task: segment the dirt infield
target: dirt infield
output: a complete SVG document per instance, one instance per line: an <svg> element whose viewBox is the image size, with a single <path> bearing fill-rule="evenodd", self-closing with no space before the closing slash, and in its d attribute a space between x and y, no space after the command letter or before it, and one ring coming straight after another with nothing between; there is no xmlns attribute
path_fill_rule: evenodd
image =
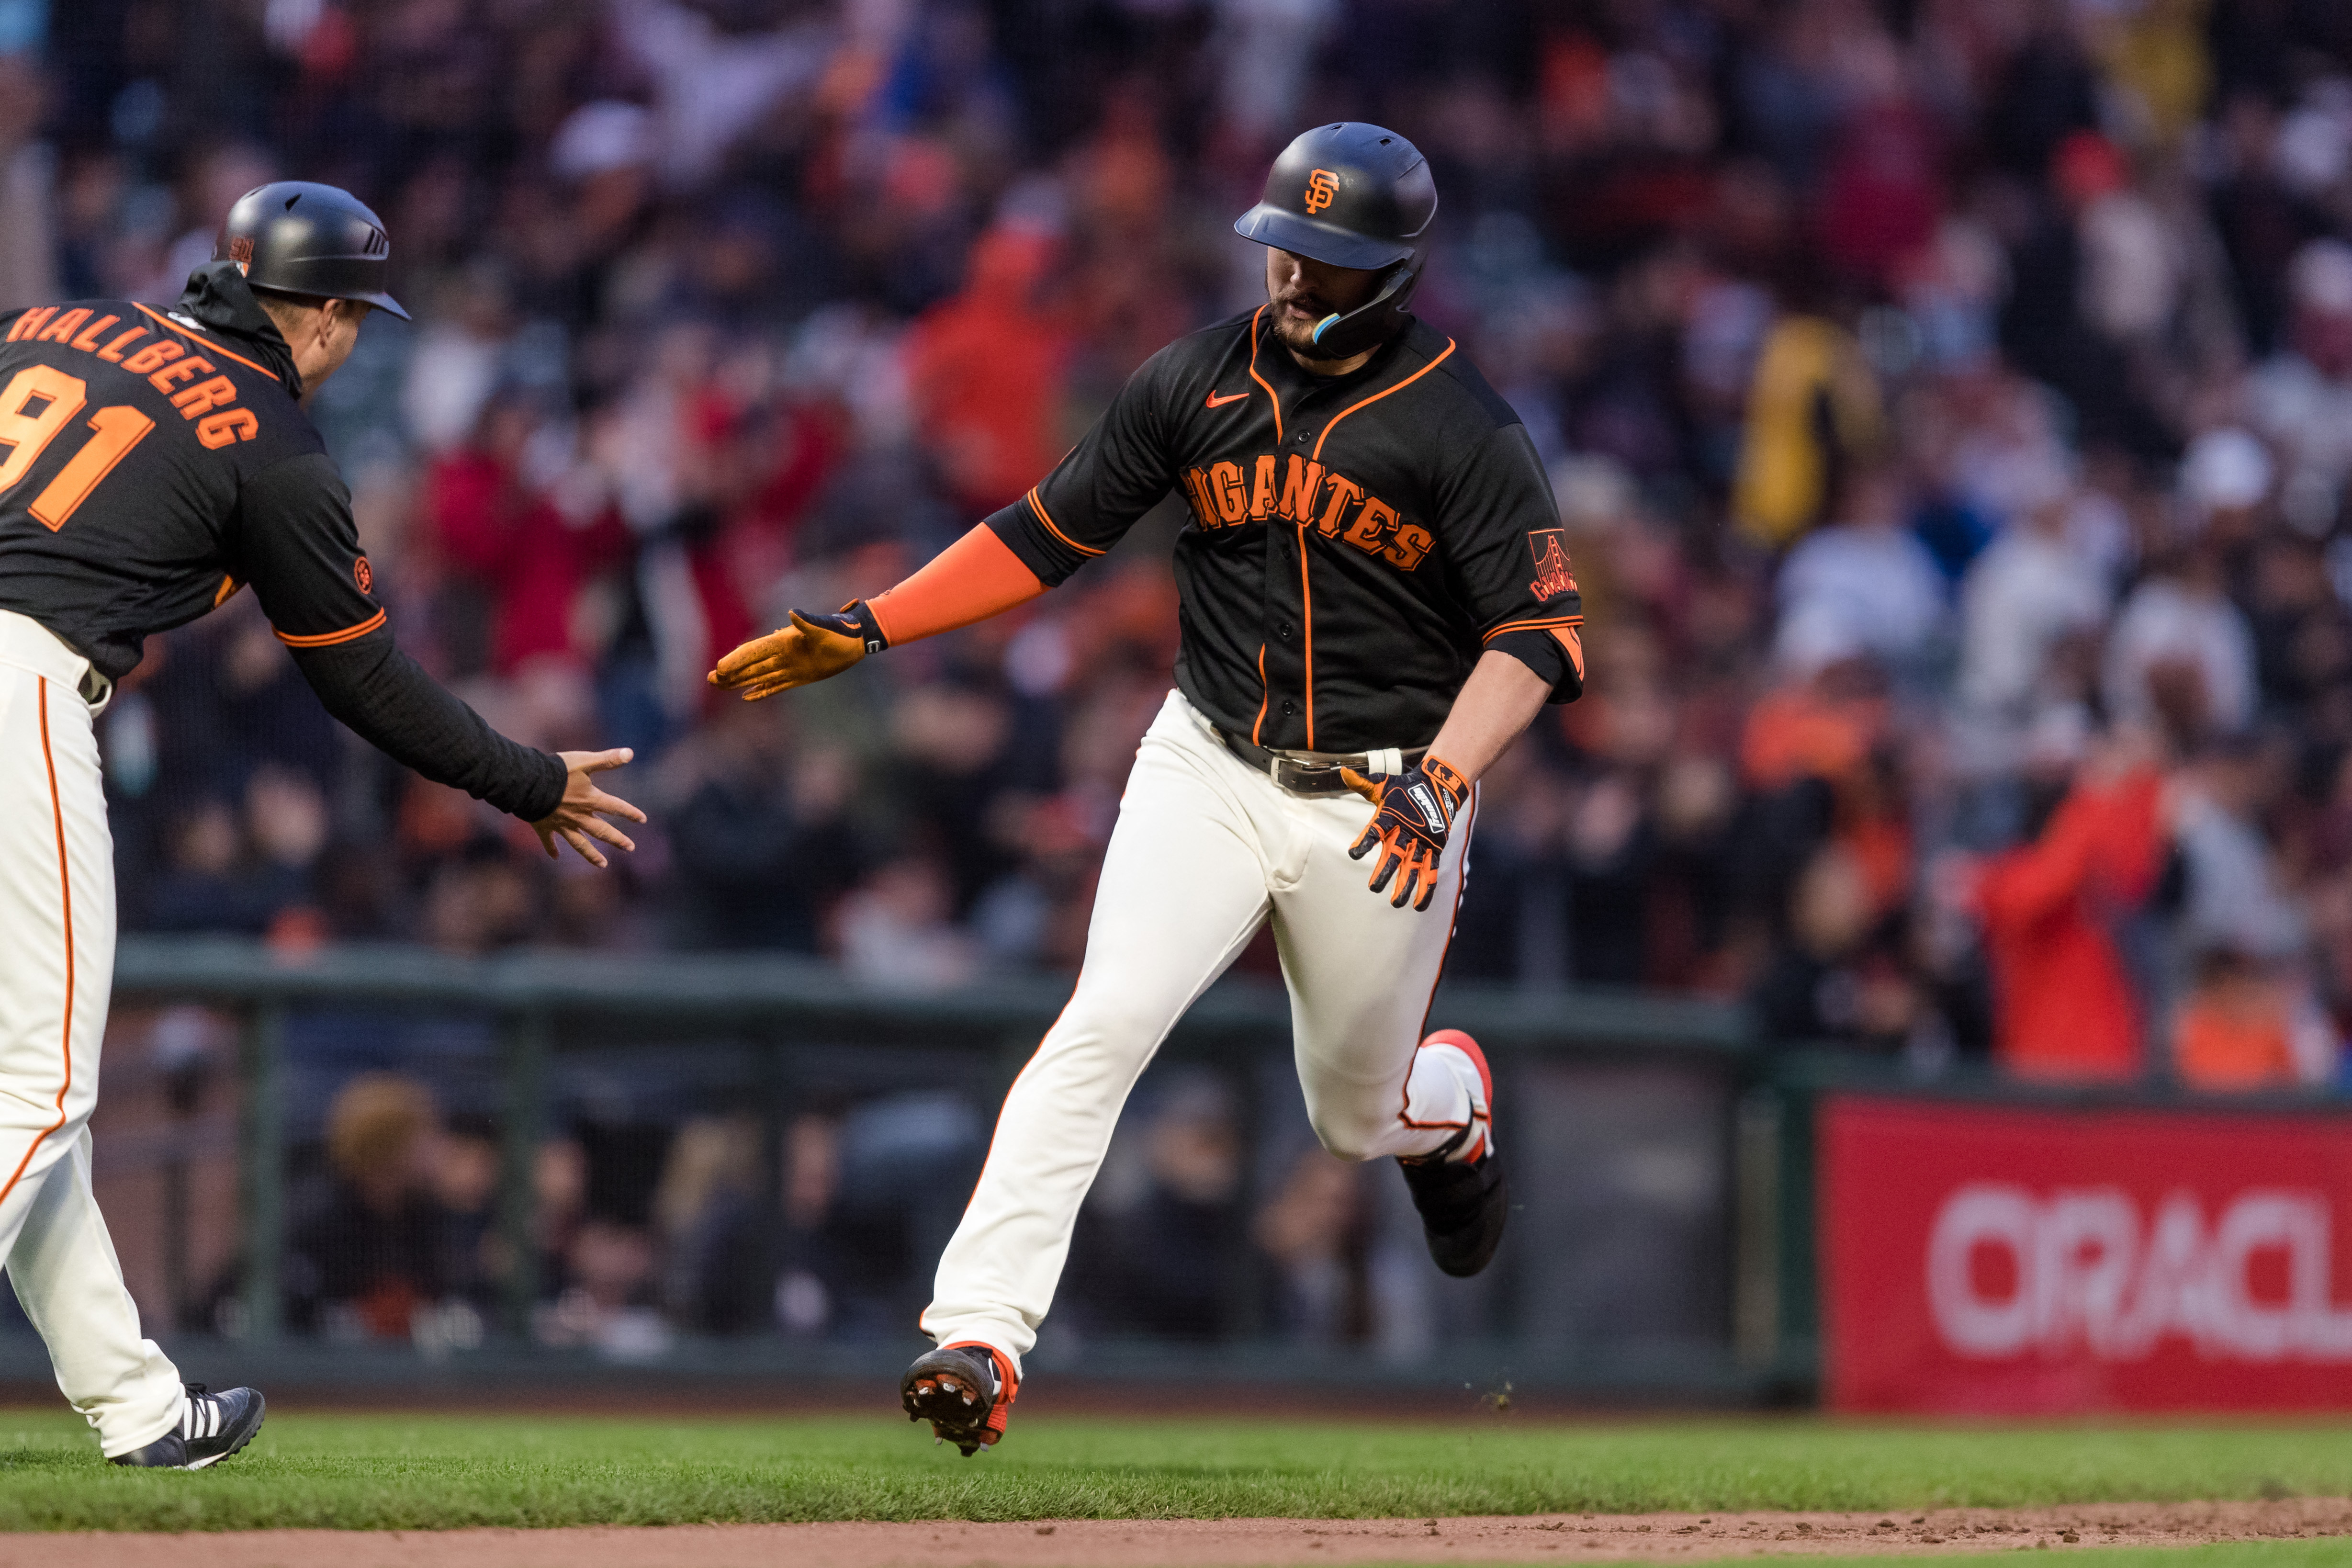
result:
<svg viewBox="0 0 2352 1568"><path fill-rule="evenodd" d="M0 1568L183 1568L192 1561L231 1562L242 1568L1281 1568L1337 1563L1591 1563L1747 1556L1936 1555L2040 1546L2161 1545L2352 1534L2352 1499L2302 1499L2256 1502L2095 1505L2032 1510L1948 1510L1921 1514L1774 1513L1613 1516L1566 1515L1366 1521L1068 1521L1051 1523L836 1523L367 1533L310 1531L199 1535L81 1533L0 1537Z"/></svg>

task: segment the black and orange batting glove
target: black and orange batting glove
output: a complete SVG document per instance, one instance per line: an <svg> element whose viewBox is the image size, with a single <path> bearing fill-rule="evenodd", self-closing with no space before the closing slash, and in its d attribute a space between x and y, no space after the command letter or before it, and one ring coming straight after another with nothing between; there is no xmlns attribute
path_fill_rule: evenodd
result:
<svg viewBox="0 0 2352 1568"><path fill-rule="evenodd" d="M745 700L757 700L788 689L829 679L889 645L866 601L856 600L834 613L810 616L796 610L790 612L790 624L766 636L742 644L722 658L707 678L709 685L740 691Z"/></svg>
<svg viewBox="0 0 2352 1568"><path fill-rule="evenodd" d="M1417 911L1428 909L1436 889L1439 865L1458 808L1469 794L1470 784L1440 758L1428 756L1402 774L1364 774L1343 767L1341 776L1347 787L1375 804L1375 814L1349 851L1351 858L1361 859L1377 847L1380 852L1368 885L1373 893L1382 892L1393 877L1397 883L1391 907L1403 908L1410 900Z"/></svg>

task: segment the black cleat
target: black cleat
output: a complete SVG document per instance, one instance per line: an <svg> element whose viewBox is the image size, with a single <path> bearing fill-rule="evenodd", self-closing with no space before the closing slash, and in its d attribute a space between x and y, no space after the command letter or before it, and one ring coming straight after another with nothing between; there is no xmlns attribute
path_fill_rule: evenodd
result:
<svg viewBox="0 0 2352 1568"><path fill-rule="evenodd" d="M1508 1190L1497 1152L1491 1147L1474 1163L1437 1161L1402 1164L1408 1187L1423 1223L1425 1239L1432 1257L1441 1270L1451 1276L1465 1278L1478 1274L1490 1263L1501 1238L1508 1214Z"/></svg>
<svg viewBox="0 0 2352 1568"><path fill-rule="evenodd" d="M1475 1041L1459 1030L1435 1031L1423 1047L1443 1046L1460 1051L1476 1069L1479 1084L1470 1121L1441 1149L1419 1160L1400 1160L1412 1198L1423 1222L1425 1239L1433 1260L1449 1276L1466 1278L1481 1272L1490 1262L1501 1239L1509 1209L1508 1189L1491 1135L1493 1089L1491 1070ZM1466 1161L1451 1158L1469 1143L1472 1154Z"/></svg>
<svg viewBox="0 0 2352 1568"><path fill-rule="evenodd" d="M241 1451L259 1430L265 1416L267 1404L258 1390L238 1386L214 1395L200 1383L186 1384L179 1426L142 1447L112 1458L110 1463L126 1467L197 1469L207 1468Z"/></svg>
<svg viewBox="0 0 2352 1568"><path fill-rule="evenodd" d="M937 1440L954 1443L966 1458L1001 1440L1017 1392L1017 1380L1005 1359L989 1345L964 1342L935 1350L916 1360L901 1379L901 1400L911 1421L929 1420Z"/></svg>

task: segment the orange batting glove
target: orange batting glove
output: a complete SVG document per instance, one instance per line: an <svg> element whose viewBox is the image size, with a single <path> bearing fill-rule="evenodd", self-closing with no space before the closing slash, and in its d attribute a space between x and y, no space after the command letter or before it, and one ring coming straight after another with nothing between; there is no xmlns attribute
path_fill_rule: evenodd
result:
<svg viewBox="0 0 2352 1568"><path fill-rule="evenodd" d="M1402 909L1410 900L1416 911L1428 910L1435 891L1439 865L1458 808L1470 791L1469 783L1453 767L1434 756L1428 756L1402 774L1363 774L1343 767L1340 776L1349 788L1374 804L1376 812L1349 853L1359 861L1377 847L1380 850L1368 887L1377 895L1395 878L1397 886L1391 905Z"/></svg>
<svg viewBox="0 0 2352 1568"><path fill-rule="evenodd" d="M761 637L744 643L721 658L706 679L712 686L740 691L745 700L757 700L782 691L824 680L846 670L868 654L881 651L889 645L866 602L857 599L835 613L806 616L796 610L790 612L790 625Z"/></svg>

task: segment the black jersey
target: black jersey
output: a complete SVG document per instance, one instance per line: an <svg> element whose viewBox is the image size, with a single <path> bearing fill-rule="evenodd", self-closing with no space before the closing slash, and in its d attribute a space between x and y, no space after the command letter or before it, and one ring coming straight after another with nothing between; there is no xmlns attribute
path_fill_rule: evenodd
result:
<svg viewBox="0 0 2352 1568"><path fill-rule="evenodd" d="M249 584L269 620L331 712L406 764L532 820L560 803L566 773L560 760L503 739L396 651L360 544L346 488L298 400L301 390L289 350L230 262L198 269L180 304L168 311L115 300L44 306L0 319L0 607L35 619L116 679L140 662L143 637L197 618Z"/></svg>
<svg viewBox="0 0 2352 1568"><path fill-rule="evenodd" d="M1423 746L1435 735L1483 648L1507 651L1552 684L1552 701L1570 701L1582 689L1581 605L1549 483L1524 426L1450 339L1418 321L1351 374L1326 378L1306 373L1277 341L1264 308L1172 342L1139 369L1078 446L1028 496L989 519L995 532L1050 586L1108 549L1149 509L1174 490L1191 508L1174 552L1182 624L1177 681L1189 699L1220 727L1271 748L1340 752Z"/></svg>

